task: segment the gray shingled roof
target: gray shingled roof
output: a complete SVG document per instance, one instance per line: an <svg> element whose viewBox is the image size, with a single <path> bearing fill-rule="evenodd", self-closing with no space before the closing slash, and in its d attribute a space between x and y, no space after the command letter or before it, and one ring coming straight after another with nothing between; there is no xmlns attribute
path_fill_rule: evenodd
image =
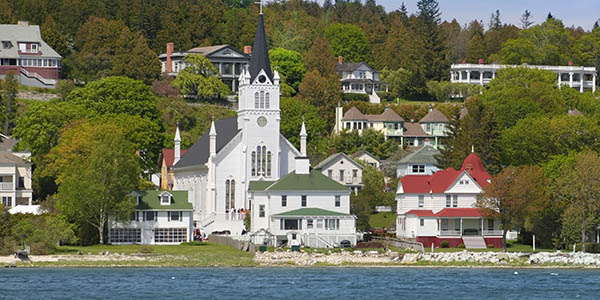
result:
<svg viewBox="0 0 600 300"><path fill-rule="evenodd" d="M419 123L404 123L404 126L406 130L404 131L403 136L408 137L425 137L429 136L423 129Z"/></svg>
<svg viewBox="0 0 600 300"><path fill-rule="evenodd" d="M0 151L0 163L5 164L25 164L26 162L21 158L13 154L6 151Z"/></svg>
<svg viewBox="0 0 600 300"><path fill-rule="evenodd" d="M14 45L9 49L4 49L0 44L0 58L8 58L33 57L30 55L20 55L18 52L18 42L36 42L40 43L39 51L42 55L35 55L35 58L62 58L59 54L43 41L41 35L39 25L4 24L0 24L0 41L9 41Z"/></svg>
<svg viewBox="0 0 600 300"><path fill-rule="evenodd" d="M447 117L441 112L437 109L433 108L432 110L428 112L428 114L423 117L419 122L422 123L426 122L435 123L448 123L449 121Z"/></svg>
<svg viewBox="0 0 600 300"><path fill-rule="evenodd" d="M208 162L209 154L209 145L210 139L209 134L209 130L207 130L204 135L197 140L186 152L181 158L178 163L174 165L174 169L199 165L203 165ZM216 142L216 149L217 153L238 134L239 130L237 124L237 117L229 117L231 118L226 118L215 121L215 127L217 135Z"/></svg>
<svg viewBox="0 0 600 300"><path fill-rule="evenodd" d="M337 73L346 72L352 72L354 71L363 65L367 66L368 68L372 70L372 68L367 64L363 62L358 62L360 63L337 63L336 66L336 71Z"/></svg>
<svg viewBox="0 0 600 300"><path fill-rule="evenodd" d="M412 153L408 155L399 161L400 164L413 164L417 163L424 164L430 163L436 165L438 161L434 158L441 153L430 145L426 145Z"/></svg>
<svg viewBox="0 0 600 300"><path fill-rule="evenodd" d="M322 161L316 166L315 165L315 169L321 169L327 166L331 163L335 161L336 159L341 158L339 159L345 158L362 170L364 168L352 158L345 154L340 152L341 153L336 153L331 155Z"/></svg>
<svg viewBox="0 0 600 300"><path fill-rule="evenodd" d="M230 45L217 45L213 46L201 47L196 47L188 50L187 52L201 54L205 56L224 48L228 47Z"/></svg>

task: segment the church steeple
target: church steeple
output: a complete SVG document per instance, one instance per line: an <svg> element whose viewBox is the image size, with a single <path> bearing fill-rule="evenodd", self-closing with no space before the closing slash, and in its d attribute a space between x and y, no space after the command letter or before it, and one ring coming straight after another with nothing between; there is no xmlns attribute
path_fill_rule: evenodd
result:
<svg viewBox="0 0 600 300"><path fill-rule="evenodd" d="M271 82L273 82L273 75L271 69L269 57L268 53L268 49L265 30L264 24L263 13L259 14L258 23L252 51L252 56L250 61L249 70L251 78L251 82L255 82L254 81L262 69Z"/></svg>

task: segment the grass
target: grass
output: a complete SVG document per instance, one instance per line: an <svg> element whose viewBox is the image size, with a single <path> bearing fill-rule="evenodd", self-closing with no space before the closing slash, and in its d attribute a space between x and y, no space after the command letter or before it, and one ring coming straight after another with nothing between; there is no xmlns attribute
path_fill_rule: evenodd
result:
<svg viewBox="0 0 600 300"><path fill-rule="evenodd" d="M375 228L388 228L395 227L396 218L396 214L393 212L379 212L381 213L376 213L371 215L369 219L369 223L370 227Z"/></svg>
<svg viewBox="0 0 600 300"><path fill-rule="evenodd" d="M501 248L496 248L476 249L454 248L435 248L433 252L460 252L466 250L473 252L500 252L504 250ZM515 241L508 241L507 248L507 252L534 252L532 246L518 243ZM551 252L556 251L553 249L545 249L537 247L535 252ZM425 252L431 252L431 247L425 247Z"/></svg>
<svg viewBox="0 0 600 300"><path fill-rule="evenodd" d="M25 263L23 265L38 266L68 266L89 267L96 266L100 267L104 266L149 267L244 267L255 266L252 253L240 251L231 247L212 243L204 243L200 245L104 245L82 246L62 246L57 249L54 254L61 255L77 255L81 250L83 258L89 254L97 255L101 252L117 253L130 255L133 254L144 258L143 260L125 259L117 259L106 261L81 260L76 258L71 260L62 260L58 262L47 262ZM141 253L147 252L150 248L152 253Z"/></svg>

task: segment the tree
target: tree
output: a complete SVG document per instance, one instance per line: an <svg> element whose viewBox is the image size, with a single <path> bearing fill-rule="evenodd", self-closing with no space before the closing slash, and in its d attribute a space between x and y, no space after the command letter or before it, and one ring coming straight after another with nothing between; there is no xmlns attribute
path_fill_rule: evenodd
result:
<svg viewBox="0 0 600 300"><path fill-rule="evenodd" d="M49 254L50 251L55 250L60 243L71 243L75 241L74 233L70 225L60 216L42 215L40 216L27 216L15 223L12 229L13 236L18 243L30 246L33 254Z"/></svg>
<svg viewBox="0 0 600 300"><path fill-rule="evenodd" d="M357 216L356 226L358 230L367 231L370 229L369 222L369 218L373 211L375 206L382 204L381 202L385 200L384 185L384 178L381 172L371 166L367 166L363 168L363 188L356 195L352 194L351 197L351 213Z"/></svg>
<svg viewBox="0 0 600 300"><path fill-rule="evenodd" d="M500 11L496 9L495 13L493 12L490 19L489 26L490 30L498 30L502 28L502 23L500 19Z"/></svg>
<svg viewBox="0 0 600 300"><path fill-rule="evenodd" d="M332 49L335 56L342 56L345 61L350 62L362 62L371 63L372 58L367 37L360 27L350 24L330 24L325 30L325 35Z"/></svg>
<svg viewBox="0 0 600 300"><path fill-rule="evenodd" d="M127 140L125 130L113 124L107 123L97 125L84 122L69 128L62 135L61 142L48 156L52 161L52 169L57 172L57 182L60 183L58 195L59 201L59 211L78 224L89 224L98 230L100 244L105 243L104 234L105 226L113 222L127 221L134 211L135 201L128 195L139 186L139 180L141 172L135 154L135 146Z"/></svg>
<svg viewBox="0 0 600 300"><path fill-rule="evenodd" d="M307 139L308 143L307 148L310 157L322 152L327 152L325 136L327 124L320 116L318 108L310 104L297 98L282 98L280 103L281 117L280 131L282 135L286 137L295 147L299 148L300 144L300 140L299 135L302 122L305 122L308 136Z"/></svg>
<svg viewBox="0 0 600 300"><path fill-rule="evenodd" d="M299 87L298 97L309 104L319 108L320 115L326 123L328 130L333 127L334 120L335 108L341 101L341 88L339 78L330 76L326 77L321 75L321 73L316 69L308 73L307 73Z"/></svg>
<svg viewBox="0 0 600 300"><path fill-rule="evenodd" d="M68 42L65 35L61 33L59 29L57 24L52 16L48 15L45 20L41 27L41 32L43 40L54 50L64 57L70 54Z"/></svg>
<svg viewBox="0 0 600 300"><path fill-rule="evenodd" d="M2 100L4 116L4 123L3 130L4 134L9 135L11 134L15 123L16 111L16 98L18 90L18 84L17 80L13 71L9 71L6 75L4 83L2 84L3 94Z"/></svg>
<svg viewBox="0 0 600 300"><path fill-rule="evenodd" d="M532 21L533 15L528 10L524 10L526 11L521 15L521 27L524 29L526 29L535 23Z"/></svg>
<svg viewBox="0 0 600 300"><path fill-rule="evenodd" d="M277 48L269 51L269 55L272 67L276 69L280 74L284 82L295 90L296 92L306 71L302 57L300 53L295 51L281 48Z"/></svg>
<svg viewBox="0 0 600 300"><path fill-rule="evenodd" d="M160 62L155 52L150 49L144 36L139 33L134 33L128 30L124 30L119 37L113 61L112 75L120 76L124 76L142 81L146 84L150 84L158 78L161 70Z"/></svg>
<svg viewBox="0 0 600 300"><path fill-rule="evenodd" d="M503 249L506 253L506 234L510 229L524 225L527 216L537 211L545 200L547 196L545 188L546 182L541 168L537 166L528 166L517 168L509 167L505 169L493 178L491 182L483 188L483 192L478 197L476 205L483 210L484 214L492 216L499 216L503 233L502 235Z"/></svg>
<svg viewBox="0 0 600 300"><path fill-rule="evenodd" d="M580 226L581 242L581 249L585 253L585 242L590 223L590 217L597 214L597 212L600 207L600 183L600 158L597 153L590 151L583 151L576 155L575 162L563 170L562 175L557 181L558 193L562 199L566 199L569 203L569 213L581 220Z"/></svg>
<svg viewBox="0 0 600 300"><path fill-rule="evenodd" d="M411 74L408 70L401 68L394 70L388 69L387 67L381 70L381 80L387 83L390 92L394 98L403 98L407 97L410 93L410 87L409 85Z"/></svg>
<svg viewBox="0 0 600 300"><path fill-rule="evenodd" d="M186 67L179 72L176 78L172 83L175 88L179 89L182 94L191 96L197 98L213 100L211 99L223 99L230 93L229 89L218 77L218 72L212 63L207 58L199 54L187 56L185 59Z"/></svg>
<svg viewBox="0 0 600 300"><path fill-rule="evenodd" d="M325 39L321 38L317 38L310 48L306 54L304 58L304 63L306 67L306 73L310 72L317 69L322 76L337 76L336 69L336 60L333 55L329 42Z"/></svg>

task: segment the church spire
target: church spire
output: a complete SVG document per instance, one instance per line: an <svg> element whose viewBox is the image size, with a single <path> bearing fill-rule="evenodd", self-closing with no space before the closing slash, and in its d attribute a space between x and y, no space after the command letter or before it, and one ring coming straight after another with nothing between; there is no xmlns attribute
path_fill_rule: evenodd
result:
<svg viewBox="0 0 600 300"><path fill-rule="evenodd" d="M263 14L259 14L258 24L254 41L252 52L249 69L251 77L251 82L253 82L262 69L264 71L271 82L273 82L273 75L271 69L269 57L268 53L268 49L264 24Z"/></svg>

